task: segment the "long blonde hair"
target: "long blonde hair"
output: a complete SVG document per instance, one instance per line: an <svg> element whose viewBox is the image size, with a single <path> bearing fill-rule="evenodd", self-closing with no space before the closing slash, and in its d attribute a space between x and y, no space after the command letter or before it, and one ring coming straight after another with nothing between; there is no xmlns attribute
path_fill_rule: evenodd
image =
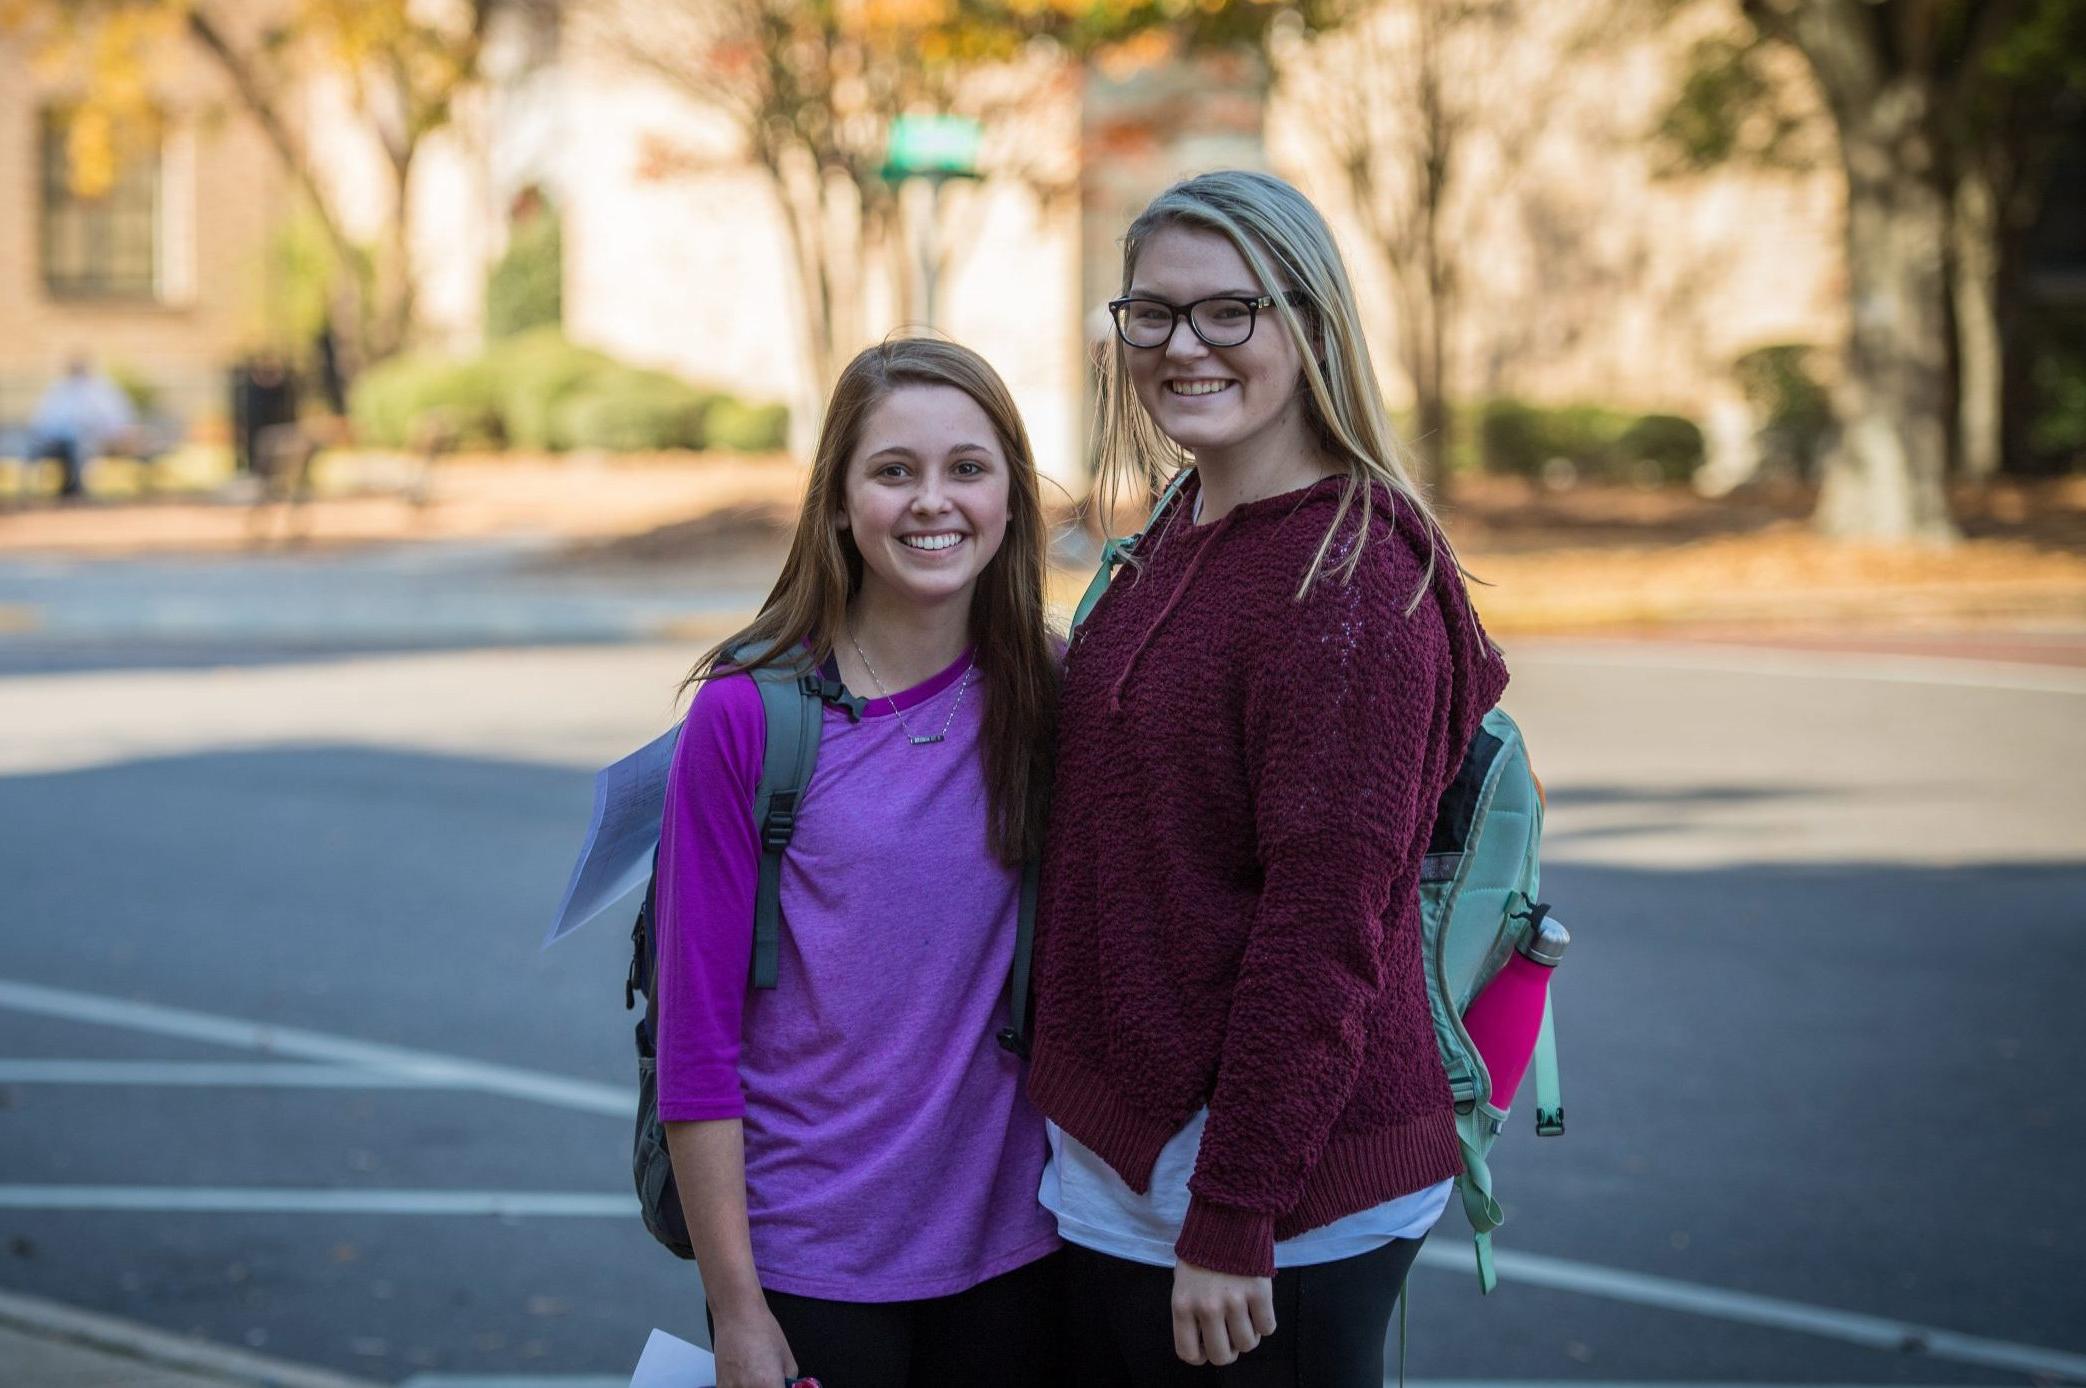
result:
<svg viewBox="0 0 2086 1388"><path fill-rule="evenodd" d="M1267 173L1226 169L1186 179L1157 196L1133 222L1124 237L1122 294L1130 294L1139 256L1153 235L1172 226L1214 231L1230 241L1258 278L1299 352L1307 421L1327 455L1345 466L1349 480L1296 595L1303 598L1322 574L1351 515L1356 513L1355 540L1330 571L1345 583L1360 561L1375 503L1373 482L1386 486L1394 502L1411 507L1435 541L1434 548L1455 561L1437 518L1413 480L1386 410L1362 329L1357 301L1333 235L1318 210L1292 185ZM1124 492L1155 498L1188 455L1161 432L1136 398L1129 376L1127 347L1111 332L1112 351L1103 368L1097 447L1098 480L1104 508ZM1411 599L1415 608L1433 579L1435 557L1430 553L1424 578Z"/></svg>
<svg viewBox="0 0 2086 1388"><path fill-rule="evenodd" d="M999 858L1011 866L1040 850L1057 713L1058 666L1044 599L1047 534L1033 453L1015 401L997 372L976 352L947 341L927 338L895 338L861 352L842 372L827 408L790 549L774 586L751 624L704 654L681 686L785 660L807 647L814 663L824 663L845 626L848 603L862 584L862 557L852 536L836 522L845 508L846 473L870 414L897 389L913 385L948 386L965 392L989 418L1009 467L1009 513L1004 539L974 588L969 621L984 698L984 770L990 805L990 839ZM742 649L760 652L740 664L726 660L727 653Z"/></svg>

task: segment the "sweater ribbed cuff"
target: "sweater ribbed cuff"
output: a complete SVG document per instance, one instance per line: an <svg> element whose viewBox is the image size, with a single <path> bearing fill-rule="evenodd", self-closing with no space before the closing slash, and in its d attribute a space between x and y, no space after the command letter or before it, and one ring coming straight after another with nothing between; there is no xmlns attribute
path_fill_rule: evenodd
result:
<svg viewBox="0 0 2086 1388"><path fill-rule="evenodd" d="M1274 1216L1212 1202L1193 1194L1174 1250L1182 1260L1212 1271L1238 1276L1273 1277Z"/></svg>

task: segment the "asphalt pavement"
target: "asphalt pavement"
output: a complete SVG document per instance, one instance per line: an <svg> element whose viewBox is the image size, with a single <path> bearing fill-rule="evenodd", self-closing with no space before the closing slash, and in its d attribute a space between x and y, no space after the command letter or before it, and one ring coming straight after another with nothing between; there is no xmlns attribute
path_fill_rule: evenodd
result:
<svg viewBox="0 0 2086 1388"><path fill-rule="evenodd" d="M646 640L686 613L727 613L750 588L558 578L482 552L394 559L87 566L67 579L0 565L0 600L42 613L38 628L0 641L0 1289L273 1362L413 1388L589 1388L625 1379L650 1327L703 1339L694 1270L653 1246L633 1216L626 1166L631 1074L620 924L539 949L591 802L591 770L667 726L674 686L700 642ZM1544 888L1576 935L1557 985L1568 1133L1540 1141L1519 1114L1493 1163L1504 1205L1500 1291L1480 1299L1453 1211L1412 1279L1414 1380L1466 1382L1960 1384L2086 1381L2086 1194L2069 1173L2086 1133L2077 1099L2086 970L2086 672L2053 667L1690 645L1517 643L1507 707L1523 722L1551 797ZM191 613L178 631L124 610Z"/></svg>
<svg viewBox="0 0 2086 1388"><path fill-rule="evenodd" d="M0 675L98 669L193 668L318 660L353 654L661 640L708 628L760 600L767 576L706 567L574 566L557 562L555 537L512 536L493 539L244 555L155 556L119 559L59 556L0 560Z"/></svg>

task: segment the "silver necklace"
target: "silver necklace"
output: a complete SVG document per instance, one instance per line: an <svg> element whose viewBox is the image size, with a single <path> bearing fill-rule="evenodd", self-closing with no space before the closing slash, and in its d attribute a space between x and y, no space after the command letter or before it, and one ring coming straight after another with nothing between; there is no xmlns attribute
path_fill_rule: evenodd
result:
<svg viewBox="0 0 2086 1388"><path fill-rule="evenodd" d="M969 687L970 677L975 664L975 653L966 665L959 681L958 693L940 730L930 735L916 735L905 719L895 700L871 665L854 631L850 626L849 632L850 640L864 668L877 688L879 695L885 699L911 746L929 745L943 742Z"/></svg>

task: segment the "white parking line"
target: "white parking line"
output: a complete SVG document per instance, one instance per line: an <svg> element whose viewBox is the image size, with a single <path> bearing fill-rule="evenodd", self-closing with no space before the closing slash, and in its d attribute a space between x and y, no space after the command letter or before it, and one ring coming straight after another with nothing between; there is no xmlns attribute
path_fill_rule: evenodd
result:
<svg viewBox="0 0 2086 1388"><path fill-rule="evenodd" d="M569 1375L522 1376L514 1375L480 1375L421 1373L404 1380L397 1388L628 1388L629 1376ZM1465 1388L1477 1388L1476 1384Z"/></svg>
<svg viewBox="0 0 2086 1388"><path fill-rule="evenodd" d="M1951 1362L2066 1379L2086 1379L2086 1355L1968 1335L1944 1329L1509 1250L1494 1254L1502 1280L1831 1339L1893 1353L1913 1351ZM0 1185L0 1208L97 1211L249 1214L269 1213L446 1216L630 1218L637 1213L633 1196L513 1191L345 1190ZM1422 1265L1469 1272L1468 1253L1436 1245L1422 1250Z"/></svg>
<svg viewBox="0 0 2086 1388"><path fill-rule="evenodd" d="M623 1118L632 1113L633 1095L622 1088L405 1048L0 979L0 1007L27 1012L383 1072L386 1078L477 1090ZM1495 1255L1501 1279L1768 1328L1809 1334L1885 1351L1916 1350L1934 1358L1982 1367L2086 1381L2086 1355L1980 1337L1933 1327L1505 1249ZM145 1212L387 1214L424 1216L575 1217L628 1218L636 1212L634 1196L535 1192L327 1190L0 1185L0 1208ZM1421 1264L1470 1271L1469 1252L1438 1245L1421 1249Z"/></svg>
<svg viewBox="0 0 2086 1388"><path fill-rule="evenodd" d="M384 1088L447 1088L452 1086L420 1076L367 1067L294 1063L156 1062L49 1059L0 1059L0 1084L107 1085L193 1087L274 1087L371 1089Z"/></svg>
<svg viewBox="0 0 2086 1388"><path fill-rule="evenodd" d="M80 1347L81 1358L56 1371L60 1378L38 1377L46 1387L60 1382L82 1388L160 1385L250 1385L254 1388L381 1388L375 1382L268 1357L38 1297L0 1291L0 1328L40 1341ZM21 1382L19 1364L15 1375L0 1375L10 1386Z"/></svg>
<svg viewBox="0 0 2086 1388"><path fill-rule="evenodd" d="M2086 1381L2086 1355L1969 1335L1939 1328L1501 1248L1494 1255L1500 1279L1775 1329L1805 1333L1890 1352L1914 1351L1939 1359L1997 1369ZM1469 1247L1423 1246L1418 1260L1425 1265L1473 1271Z"/></svg>
<svg viewBox="0 0 2086 1388"><path fill-rule="evenodd" d="M522 1069L300 1029L254 1023L210 1014L0 979L0 1008L285 1056L382 1070L429 1084L495 1093L565 1108L626 1117L635 1113L635 1090Z"/></svg>
<svg viewBox="0 0 2086 1388"><path fill-rule="evenodd" d="M397 1388L628 1388L628 1376L585 1375L488 1375L421 1373L404 1380ZM1790 1385L1771 1382L1629 1381L1595 1382L1571 1380L1571 1388L1881 1388L1881 1384L1812 1384ZM1559 1388L1559 1380L1410 1379L1407 1388ZM1387 1388L1398 1381L1394 1370L1385 1377ZM1961 1384L1942 1388L1969 1388Z"/></svg>
<svg viewBox="0 0 2086 1388"><path fill-rule="evenodd" d="M509 1191L384 1190L123 1186L0 1185L0 1209L237 1214L273 1213L531 1217L635 1218L639 1210L634 1195Z"/></svg>
<svg viewBox="0 0 2086 1388"><path fill-rule="evenodd" d="M1671 643L1532 642L1514 644L1514 656L1542 663L1597 668L1664 669L1726 674L1865 681L2075 695L2086 694L2086 670L1998 661L1728 645L1705 646Z"/></svg>

